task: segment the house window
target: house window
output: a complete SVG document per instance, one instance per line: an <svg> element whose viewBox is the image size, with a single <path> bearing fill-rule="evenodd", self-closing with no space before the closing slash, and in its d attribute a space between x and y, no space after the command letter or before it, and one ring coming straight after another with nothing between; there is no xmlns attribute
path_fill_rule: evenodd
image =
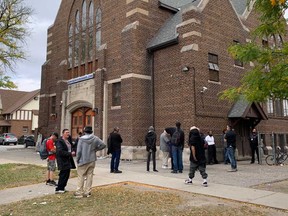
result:
<svg viewBox="0 0 288 216"><path fill-rule="evenodd" d="M283 116L286 116L284 117L288 116L288 100L284 100L282 101L283 103Z"/></svg>
<svg viewBox="0 0 288 216"><path fill-rule="evenodd" d="M24 133L28 133L28 126L23 126L22 131Z"/></svg>
<svg viewBox="0 0 288 216"><path fill-rule="evenodd" d="M243 62L236 58L235 60L234 58L234 65L236 66L243 67ZM240 42L235 40L233 41L234 43L234 45L240 44Z"/></svg>
<svg viewBox="0 0 288 216"><path fill-rule="evenodd" d="M56 96L52 96L51 99L51 114L55 114L56 112Z"/></svg>
<svg viewBox="0 0 288 216"><path fill-rule="evenodd" d="M112 86L112 106L120 106L121 104L121 82L116 82L118 83L113 83Z"/></svg>
<svg viewBox="0 0 288 216"><path fill-rule="evenodd" d="M209 80L219 82L219 72L218 59L218 55L213 54L209 53L208 54L208 60L209 76Z"/></svg>
<svg viewBox="0 0 288 216"><path fill-rule="evenodd" d="M272 99L268 99L267 104L267 110L268 114L273 114L274 113L273 100Z"/></svg>

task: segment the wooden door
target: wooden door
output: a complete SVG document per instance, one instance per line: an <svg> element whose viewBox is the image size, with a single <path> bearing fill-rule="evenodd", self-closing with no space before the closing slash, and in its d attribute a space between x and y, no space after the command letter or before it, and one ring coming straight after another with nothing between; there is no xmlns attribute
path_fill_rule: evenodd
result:
<svg viewBox="0 0 288 216"><path fill-rule="evenodd" d="M78 109L72 113L72 121L71 126L72 124L72 130L71 134L74 139L77 137L79 132L83 132L84 127L87 126L92 126L92 120L93 112L91 108L83 107Z"/></svg>

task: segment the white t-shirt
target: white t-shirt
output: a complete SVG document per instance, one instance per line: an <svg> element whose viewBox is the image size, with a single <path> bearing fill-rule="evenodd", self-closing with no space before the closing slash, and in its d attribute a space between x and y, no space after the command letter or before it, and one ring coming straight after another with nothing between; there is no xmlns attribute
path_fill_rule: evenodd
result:
<svg viewBox="0 0 288 216"><path fill-rule="evenodd" d="M205 140L208 144L209 145L215 145L214 137L212 136L207 135L205 138Z"/></svg>

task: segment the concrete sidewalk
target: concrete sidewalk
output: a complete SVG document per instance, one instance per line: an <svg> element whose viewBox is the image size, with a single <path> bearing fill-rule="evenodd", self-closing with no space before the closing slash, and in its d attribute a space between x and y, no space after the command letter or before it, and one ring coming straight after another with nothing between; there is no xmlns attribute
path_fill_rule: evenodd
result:
<svg viewBox="0 0 288 216"><path fill-rule="evenodd" d="M196 180L193 181L193 185L184 185L184 178L180 179L178 175L165 176L161 174L162 169L159 173L150 172L148 173L140 170L140 172L130 171L133 164L128 167L122 164L123 174L110 174L108 168L96 166L94 173L95 173L93 182L93 186L100 186L117 183L126 182L134 182L173 189L188 192L195 193L217 197L243 202L261 205L274 208L288 210L288 194L259 190L243 187L213 183L209 183L208 187L202 187L202 181ZM42 183L38 184L3 190L0 191L0 205L27 199L29 199L55 193L55 188ZM75 191L77 183L77 177L69 180L66 190Z"/></svg>

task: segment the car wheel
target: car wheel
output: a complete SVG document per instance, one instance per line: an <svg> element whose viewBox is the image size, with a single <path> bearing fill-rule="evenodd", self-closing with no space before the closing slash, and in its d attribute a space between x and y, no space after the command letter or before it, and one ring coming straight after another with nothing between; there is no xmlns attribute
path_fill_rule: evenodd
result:
<svg viewBox="0 0 288 216"><path fill-rule="evenodd" d="M16 145L17 145L17 141L16 143L13 144Z"/></svg>

